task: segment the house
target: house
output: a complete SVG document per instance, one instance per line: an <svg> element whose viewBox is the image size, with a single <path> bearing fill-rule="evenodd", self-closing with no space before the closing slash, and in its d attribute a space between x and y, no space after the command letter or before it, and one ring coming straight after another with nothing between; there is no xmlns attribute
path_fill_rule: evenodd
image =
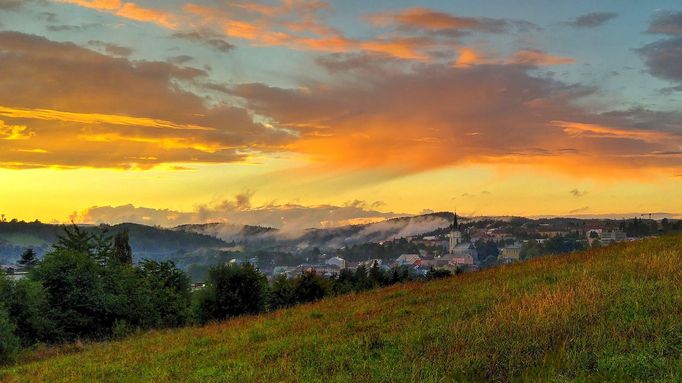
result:
<svg viewBox="0 0 682 383"><path fill-rule="evenodd" d="M286 273L289 277L303 274L309 272L313 272L321 276L330 277L338 274L340 270L339 266L325 264L319 265L306 264L302 264L295 268L294 273Z"/></svg>
<svg viewBox="0 0 682 383"><path fill-rule="evenodd" d="M409 266L422 264L421 263L422 260L419 254L401 254L396 260L396 264L399 266Z"/></svg>
<svg viewBox="0 0 682 383"><path fill-rule="evenodd" d="M478 263L477 254L472 253L468 252L459 252L457 253L452 253L444 255L437 259L448 262L446 263L454 266L459 265L474 265Z"/></svg>
<svg viewBox="0 0 682 383"><path fill-rule="evenodd" d="M337 256L327 259L325 263L328 265L336 266L340 269L345 269L347 266L346 260Z"/></svg>
<svg viewBox="0 0 682 383"><path fill-rule="evenodd" d="M609 244L613 242L621 242L627 240L627 236L625 232L621 230L613 230L611 231L602 231L600 238L602 244Z"/></svg>
<svg viewBox="0 0 682 383"><path fill-rule="evenodd" d="M511 245L505 246L501 251L498 257L498 260L503 263L509 263L519 261L522 247L522 245L518 242Z"/></svg>

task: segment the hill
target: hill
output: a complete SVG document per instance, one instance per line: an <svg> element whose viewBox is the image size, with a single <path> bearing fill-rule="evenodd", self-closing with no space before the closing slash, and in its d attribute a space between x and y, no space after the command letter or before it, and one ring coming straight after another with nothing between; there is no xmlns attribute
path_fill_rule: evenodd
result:
<svg viewBox="0 0 682 383"><path fill-rule="evenodd" d="M108 230L108 234L112 235L123 230L128 230L132 249L137 260L144 258L155 259L168 259L183 255L203 249L213 249L225 247L227 243L217 238L204 234L129 223L115 225L83 226L85 230L104 229ZM0 222L0 263L11 263L16 261L26 247L32 247L40 255L44 254L57 241L57 235L63 232L63 226L36 222Z"/></svg>
<svg viewBox="0 0 682 383"><path fill-rule="evenodd" d="M21 364L0 371L0 378L7 382L178 381L202 382L255 381L514 381L681 381L682 370L682 236L669 236L562 256L543 258L432 282L404 284L376 291L339 297L255 317L243 317L204 327L146 333L120 341L73 346L26 356Z"/></svg>
<svg viewBox="0 0 682 383"><path fill-rule="evenodd" d="M322 249L336 249L348 246L365 243L373 243L432 232L436 230L448 228L451 224L453 219L453 214L445 212L394 218L377 222L326 228L312 228L300 230L280 230L275 228L252 226L242 226L226 223L216 223L185 225L179 226L178 230L211 235L229 242L233 241L263 247L275 247L301 250L316 247Z"/></svg>

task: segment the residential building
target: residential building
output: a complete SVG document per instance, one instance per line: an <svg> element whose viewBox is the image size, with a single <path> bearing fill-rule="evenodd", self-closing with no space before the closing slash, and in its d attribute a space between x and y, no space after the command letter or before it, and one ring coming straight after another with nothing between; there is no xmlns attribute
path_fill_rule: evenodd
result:
<svg viewBox="0 0 682 383"><path fill-rule="evenodd" d="M328 259L325 263L328 265L336 266L340 269L345 269L347 266L346 260L337 256Z"/></svg>
<svg viewBox="0 0 682 383"><path fill-rule="evenodd" d="M509 263L519 261L522 247L522 245L518 242L511 245L505 246L501 251L498 257L498 260L503 263Z"/></svg>
<svg viewBox="0 0 682 383"><path fill-rule="evenodd" d="M396 264L399 266L403 266L407 265L408 266L417 265L421 264L422 259L421 258L419 254L401 254L396 260Z"/></svg>
<svg viewBox="0 0 682 383"><path fill-rule="evenodd" d="M604 245L609 244L613 242L621 242L627 240L627 236L625 232L621 230L614 230L610 231L604 231L601 233L600 240Z"/></svg>

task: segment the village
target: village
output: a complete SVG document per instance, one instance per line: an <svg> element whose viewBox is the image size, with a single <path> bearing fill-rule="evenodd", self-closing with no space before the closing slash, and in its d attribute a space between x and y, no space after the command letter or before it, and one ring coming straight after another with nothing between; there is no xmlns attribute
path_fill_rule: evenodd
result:
<svg viewBox="0 0 682 383"><path fill-rule="evenodd" d="M524 218L512 218L508 220L465 218L449 213L452 220L451 224L435 231L410 236L391 238L375 243L367 243L335 249L331 248L301 251L297 248L279 248L281 257L271 258L272 250L261 250L254 252L224 252L221 263L252 264L270 279L283 275L291 279L310 272L329 278L337 277L342 270L347 269L354 272L362 267L366 270L376 267L385 272L399 268L415 279L426 277L428 273L435 270L453 274L476 271L494 266L510 264L543 255L561 254L655 235L671 230L677 230L681 221L663 219L659 221L634 218L629 220L581 220L562 218L533 220ZM15 264L2 264L1 268L12 280L26 279L28 273L25 267ZM206 274L191 277L195 290L203 287ZM356 248L367 248L359 253ZM194 266L189 265L190 276Z"/></svg>
<svg viewBox="0 0 682 383"><path fill-rule="evenodd" d="M351 261L333 253L322 253L316 263L305 263L295 266L261 266L261 270L270 277L285 275L289 278L294 278L308 272L331 278L337 276L342 269L354 271L361 267L368 270L373 267L377 267L387 272L396 268L404 268L414 277L425 277L432 270L443 270L453 274L476 271L485 268L514 263L540 255L570 252L598 246L607 246L613 243L636 240L638 237L628 237L626 231L596 221L579 231L565 225L554 225L546 224L520 234L506 228L479 228L474 225L461 225L455 212L453 222L448 232L435 235L424 235L402 238L419 249L412 253L404 253L392 259L371 258L362 260ZM543 246L558 243L565 246L554 246L543 252L539 250ZM252 258L246 262L258 264L258 259ZM233 262L242 263L237 258Z"/></svg>

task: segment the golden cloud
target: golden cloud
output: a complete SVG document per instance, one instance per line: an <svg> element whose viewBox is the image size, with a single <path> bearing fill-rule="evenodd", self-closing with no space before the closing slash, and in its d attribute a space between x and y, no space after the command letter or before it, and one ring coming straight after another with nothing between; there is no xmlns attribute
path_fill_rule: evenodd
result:
<svg viewBox="0 0 682 383"><path fill-rule="evenodd" d="M174 29L178 26L177 16L172 13L155 9L141 7L135 3L131 2L122 2L119 0L56 0L60 2L75 5L110 13L120 17L136 21L153 23L165 28Z"/></svg>
<svg viewBox="0 0 682 383"><path fill-rule="evenodd" d="M650 131L633 128L630 120L621 116L596 114L580 108L576 102L593 91L589 89L529 75L527 66L515 64L490 65L456 68L428 64L409 72L356 71L355 81L338 81L333 83L309 84L299 89L282 89L259 84L247 84L236 87L233 92L246 100L248 107L273 120L273 124L300 130L303 136L288 147L335 168L380 168L411 172L467 163L508 163L547 166L567 172L579 169L583 172L598 163L615 168L643 168L654 167L672 169L682 166L681 157L673 155L682 146L682 136L664 131L655 120L650 120ZM357 65L375 65L368 61L356 61Z"/></svg>
<svg viewBox="0 0 682 383"><path fill-rule="evenodd" d="M137 61L107 56L69 43L56 43L40 37L13 32L0 32L0 53L3 58L3 69L0 73L0 116L0 149L4 153L2 167L81 167L149 168L163 163L216 162L242 161L261 152L279 151L294 138L290 132L255 123L247 110L220 103L208 105L202 97L182 89L179 83L199 87L206 73L192 68L181 68L168 63Z"/></svg>

